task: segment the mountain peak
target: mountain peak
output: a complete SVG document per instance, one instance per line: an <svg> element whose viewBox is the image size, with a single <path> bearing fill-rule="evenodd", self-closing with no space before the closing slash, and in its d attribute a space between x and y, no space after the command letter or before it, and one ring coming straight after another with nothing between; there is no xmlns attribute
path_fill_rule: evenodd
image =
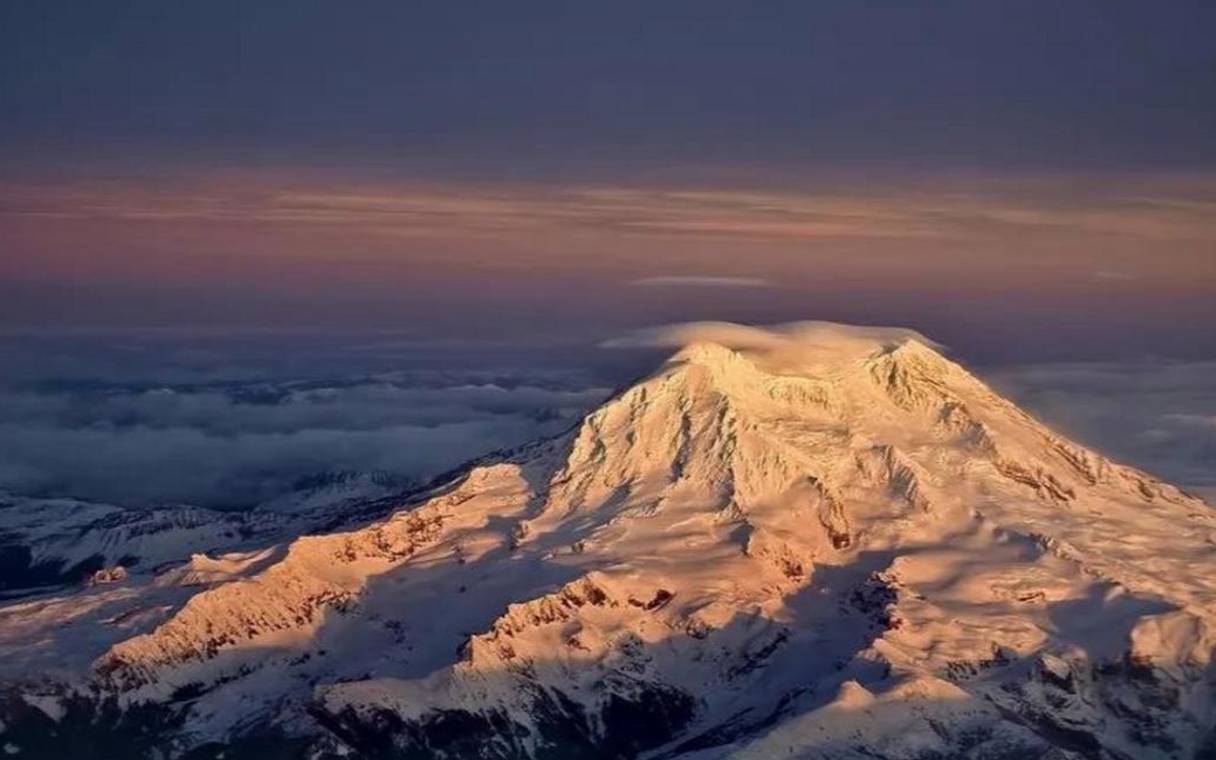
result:
<svg viewBox="0 0 1216 760"><path fill-rule="evenodd" d="M717 381L729 384L734 380L754 390L780 377L783 383L799 378L838 385L860 380L867 374L894 373L896 382L911 378L944 383L949 380L978 383L970 375L940 353L938 345L913 331L896 328L861 327L822 322L798 322L767 329L724 323L697 323L659 328L641 333L637 342L614 342L609 345L633 345L670 346L677 349L667 364L700 366L711 370Z"/></svg>
<svg viewBox="0 0 1216 760"><path fill-rule="evenodd" d="M740 353L719 343L705 340L699 340L688 344L671 356L668 362L685 362L714 367L728 366L740 362L743 358Z"/></svg>

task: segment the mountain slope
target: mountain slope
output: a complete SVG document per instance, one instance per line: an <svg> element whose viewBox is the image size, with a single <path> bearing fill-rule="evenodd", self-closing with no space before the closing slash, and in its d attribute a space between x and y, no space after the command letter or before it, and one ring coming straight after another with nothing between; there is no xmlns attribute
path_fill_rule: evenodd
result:
<svg viewBox="0 0 1216 760"><path fill-rule="evenodd" d="M445 488L362 529L300 538L256 556L200 557L107 604L136 619L158 594L197 586L170 610L89 649L89 672L16 687L2 720L14 736L31 725L27 707L38 694L61 706L72 692L115 712L158 709L162 745L181 751L237 753L268 734L286 734L303 754L350 753L376 757L1023 757L1199 757L1216 747L1213 654L1216 636L1216 513L1193 497L1055 435L914 335L814 325L731 348L710 341L687 345L654 374L610 400L566 435L476 463ZM0 609L0 632L26 612Z"/></svg>

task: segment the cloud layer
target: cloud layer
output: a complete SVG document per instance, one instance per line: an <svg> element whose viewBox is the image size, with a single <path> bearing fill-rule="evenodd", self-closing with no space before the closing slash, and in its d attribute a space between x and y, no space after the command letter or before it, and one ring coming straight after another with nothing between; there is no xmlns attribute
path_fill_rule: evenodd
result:
<svg viewBox="0 0 1216 760"><path fill-rule="evenodd" d="M72 354L76 365L93 362L92 376L50 376L0 389L0 490L39 495L67 495L131 505L180 502L222 507L246 506L284 493L307 476L336 471L383 471L423 480L481 453L559 432L609 391L544 368L522 366L491 371L461 357L435 360L433 368L361 373L356 351L343 356L349 375L334 374L334 361L313 370L325 374L322 378L293 377L299 368L273 367L246 378L231 353L218 349L188 378L182 366L166 367L177 378L156 378L156 368L134 368L128 376L105 370L109 359L81 346ZM179 352L165 356L175 362Z"/></svg>
<svg viewBox="0 0 1216 760"><path fill-rule="evenodd" d="M1142 240L1216 240L1216 184L1211 178L1153 174L1058 178L1030 175L1004 181L978 177L944 177L859 184L855 181L786 190L753 189L733 184L622 185L425 183L263 172L257 173L228 171L143 181L91 180L0 183L0 219L251 224L274 226L339 226L402 236L437 236L568 231L609 231L637 236L808 240L841 238L958 240L990 235L1059 233L1113 235Z"/></svg>
<svg viewBox="0 0 1216 760"><path fill-rule="evenodd" d="M635 280L630 284L642 287L697 287L720 288L765 288L774 287L773 283L763 278L731 276L666 275L643 278Z"/></svg>

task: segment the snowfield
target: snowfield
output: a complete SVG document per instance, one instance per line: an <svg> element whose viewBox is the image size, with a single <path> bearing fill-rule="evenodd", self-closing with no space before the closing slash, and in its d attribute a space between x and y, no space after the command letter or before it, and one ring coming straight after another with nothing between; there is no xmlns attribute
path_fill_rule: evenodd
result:
<svg viewBox="0 0 1216 760"><path fill-rule="evenodd" d="M288 504L260 515L229 545L219 524L183 522L179 558L155 542L146 551L157 559L79 586L60 587L0 604L0 744L17 757L268 757L268 746L285 757L456 758L1105 758L1125 760L1216 758L1216 510L1190 495L1054 434L912 332L804 323L771 330L712 324L651 337L686 343L655 373L610 399L564 435L475 462L440 487L365 510L346 498L341 521L305 520ZM59 502L48 512L0 510L43 553L76 529L86 506Z"/></svg>

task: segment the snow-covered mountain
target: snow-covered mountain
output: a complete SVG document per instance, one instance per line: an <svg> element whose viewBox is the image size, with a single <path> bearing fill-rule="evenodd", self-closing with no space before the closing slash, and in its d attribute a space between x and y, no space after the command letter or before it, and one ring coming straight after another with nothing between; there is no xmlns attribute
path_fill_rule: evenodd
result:
<svg viewBox="0 0 1216 760"><path fill-rule="evenodd" d="M217 511L181 505L136 510L84 500L31 498L0 494L0 594L23 595L41 588L51 588L84 580L96 571L121 566L149 570L168 562L184 560L195 552L224 550L252 541L281 539L286 521L274 515Z"/></svg>
<svg viewBox="0 0 1216 760"><path fill-rule="evenodd" d="M236 553L200 555L171 568L0 606L0 744L17 756L58 756L80 747L102 757L238 756L452 758L1211 758L1216 753L1216 512L1198 499L1054 434L912 333L806 325L743 340L690 343L650 376L612 398L565 435L475 462L441 487L406 500L380 520Z"/></svg>
<svg viewBox="0 0 1216 760"><path fill-rule="evenodd" d="M386 498L416 489L419 484L407 478L385 471L360 471L341 470L321 473L300 479L289 492L259 504L257 509L261 511L291 514L299 514L323 510L340 512L345 507L352 504Z"/></svg>
<svg viewBox="0 0 1216 760"><path fill-rule="evenodd" d="M297 536L303 532L347 524L364 517L382 515L396 497L419 490L420 484L389 473L338 471L318 474L301 480L292 490L248 510L217 510L184 505L164 505L152 508L133 508L70 498L33 498L0 493L0 599L87 580L98 572L103 579L117 567L147 573L170 563L184 561L195 553L260 547Z"/></svg>

